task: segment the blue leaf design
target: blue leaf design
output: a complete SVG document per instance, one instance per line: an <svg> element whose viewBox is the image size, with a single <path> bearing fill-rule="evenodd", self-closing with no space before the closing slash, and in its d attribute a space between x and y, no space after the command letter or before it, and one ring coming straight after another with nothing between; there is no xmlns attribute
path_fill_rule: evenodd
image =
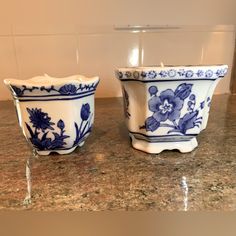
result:
<svg viewBox="0 0 236 236"><path fill-rule="evenodd" d="M193 84L181 83L183 84L181 84L176 88L175 93L174 91L176 97L178 97L183 100L187 98L190 94L192 89Z"/></svg>
<svg viewBox="0 0 236 236"><path fill-rule="evenodd" d="M187 130L195 127L195 123L197 119L198 113L199 113L197 109L196 111L192 112L186 114L179 120L178 127L181 132L185 134Z"/></svg>

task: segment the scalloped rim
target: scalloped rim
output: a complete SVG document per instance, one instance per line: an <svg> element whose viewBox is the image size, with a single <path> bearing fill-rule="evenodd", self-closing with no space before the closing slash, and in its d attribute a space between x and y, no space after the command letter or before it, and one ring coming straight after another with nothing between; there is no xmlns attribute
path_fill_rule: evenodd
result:
<svg viewBox="0 0 236 236"><path fill-rule="evenodd" d="M53 86L63 85L68 83L79 84L88 84L100 81L98 76L88 78L82 75L74 75L66 77L60 78L52 77L46 74L43 76L36 76L32 78L24 80L16 79L4 79L4 83L9 86L9 85L22 86L22 85L34 87L32 86L50 86L55 85Z"/></svg>

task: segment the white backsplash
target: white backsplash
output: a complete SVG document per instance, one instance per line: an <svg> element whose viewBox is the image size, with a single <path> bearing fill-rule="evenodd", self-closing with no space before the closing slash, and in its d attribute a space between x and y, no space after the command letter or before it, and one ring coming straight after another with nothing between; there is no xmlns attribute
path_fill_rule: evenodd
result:
<svg viewBox="0 0 236 236"><path fill-rule="evenodd" d="M101 81L97 93L97 97L108 97L121 96L119 81L115 79L114 72L115 68L121 66L156 65L161 63L168 64L228 64L230 68L228 75L220 83L217 87L216 93L229 93L230 75L233 57L235 38L234 26L222 26L217 28L207 27L182 27L178 30L162 30L155 32L138 33L125 31L115 31L112 26L105 26L103 27L79 27L76 33L69 32L50 34L49 31L31 33L18 30L10 33L7 30L0 34L0 100L10 99L10 95L3 83L3 78L13 78L26 79L38 75L46 73L53 76L62 77L79 73L87 76L100 75Z"/></svg>

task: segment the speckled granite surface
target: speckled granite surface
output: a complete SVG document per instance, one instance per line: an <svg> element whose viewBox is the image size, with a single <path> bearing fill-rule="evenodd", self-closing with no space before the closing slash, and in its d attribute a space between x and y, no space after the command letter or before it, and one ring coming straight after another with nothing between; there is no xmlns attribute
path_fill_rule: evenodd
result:
<svg viewBox="0 0 236 236"><path fill-rule="evenodd" d="M93 131L82 148L77 148L75 152L67 156L54 155L35 158L31 161L32 195L32 204L23 206L23 201L27 192L27 184L25 176L25 169L26 161L32 154L19 128L12 102L0 102L0 209L57 210L173 210L236 210L236 96L219 95L214 97L207 129L198 136L199 146L193 153L183 154L176 151L165 151L158 155L151 155L135 150L131 146L124 122L122 103L120 99L97 99L95 125Z"/></svg>

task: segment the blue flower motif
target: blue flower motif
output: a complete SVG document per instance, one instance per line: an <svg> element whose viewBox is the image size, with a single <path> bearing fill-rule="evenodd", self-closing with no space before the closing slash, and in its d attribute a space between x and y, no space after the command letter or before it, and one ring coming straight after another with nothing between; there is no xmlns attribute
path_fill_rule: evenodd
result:
<svg viewBox="0 0 236 236"><path fill-rule="evenodd" d="M126 71L125 74L126 77L129 78L133 75L132 74L130 71Z"/></svg>
<svg viewBox="0 0 236 236"><path fill-rule="evenodd" d="M157 87L155 86L150 86L148 90L151 96L154 95L156 95L158 91Z"/></svg>
<svg viewBox="0 0 236 236"><path fill-rule="evenodd" d="M67 95L65 94L69 95L72 94L70 95L76 94L77 89L75 85L71 84L67 84L63 86L59 89L59 93L62 94Z"/></svg>
<svg viewBox="0 0 236 236"><path fill-rule="evenodd" d="M209 78L213 76L213 71L211 70L207 70L205 74L206 77Z"/></svg>
<svg viewBox="0 0 236 236"><path fill-rule="evenodd" d="M219 69L216 71L216 75L220 77L220 76L224 76L224 70L223 69Z"/></svg>
<svg viewBox="0 0 236 236"><path fill-rule="evenodd" d="M202 70L198 70L197 75L199 77L205 76L204 75L204 71Z"/></svg>
<svg viewBox="0 0 236 236"><path fill-rule="evenodd" d="M184 101L179 97L175 95L174 91L170 89L164 90L166 91L161 92L160 96L155 96L150 99L148 104L149 106L149 110L153 112L154 112L153 116L158 122L165 121L168 119L171 121L173 121L177 120L180 116L180 112L183 106Z"/></svg>
<svg viewBox="0 0 236 236"><path fill-rule="evenodd" d="M147 131L151 131L152 132L159 128L160 124L160 122L159 122L152 116L150 117L148 117L145 122L145 127Z"/></svg>
<svg viewBox="0 0 236 236"><path fill-rule="evenodd" d="M193 71L191 70L187 70L185 75L188 79L189 78L193 76Z"/></svg>
<svg viewBox="0 0 236 236"><path fill-rule="evenodd" d="M117 74L118 78L121 79L123 78L123 73L120 71L118 71Z"/></svg>
<svg viewBox="0 0 236 236"><path fill-rule="evenodd" d="M154 70L148 72L148 76L151 80L152 79L156 78L157 74L156 71L152 71Z"/></svg>
<svg viewBox="0 0 236 236"><path fill-rule="evenodd" d="M160 71L159 75L163 78L167 76L168 75L166 71L162 70L163 71Z"/></svg>
<svg viewBox="0 0 236 236"><path fill-rule="evenodd" d="M33 108L31 109L27 108L27 112L28 112L30 116L29 117L30 121L36 129L40 129L44 132L47 129L53 130L55 129L51 126L55 124L54 123L49 121L52 119L48 116L48 113L42 112L42 110L41 109Z"/></svg>
<svg viewBox="0 0 236 236"><path fill-rule="evenodd" d="M145 71L142 71L140 75L142 76L140 77L146 78L147 75Z"/></svg>
<svg viewBox="0 0 236 236"><path fill-rule="evenodd" d="M134 71L133 73L133 77L134 79L138 79L139 77L139 72L138 71Z"/></svg>
<svg viewBox="0 0 236 236"><path fill-rule="evenodd" d="M193 101L194 99L195 101L196 97L194 94L191 94L189 98L189 99Z"/></svg>
<svg viewBox="0 0 236 236"><path fill-rule="evenodd" d="M82 105L80 116L81 114L81 119L84 121L88 120L89 117L91 112L90 109L90 105L87 103Z"/></svg>
<svg viewBox="0 0 236 236"><path fill-rule="evenodd" d="M64 122L60 119L57 124L57 127L62 130L66 127L65 126Z"/></svg>
<svg viewBox="0 0 236 236"><path fill-rule="evenodd" d="M186 73L184 69L179 69L179 71L177 72L179 75L180 76L185 76Z"/></svg>
<svg viewBox="0 0 236 236"><path fill-rule="evenodd" d="M176 70L172 69L168 71L169 78L170 77L175 77L176 75Z"/></svg>

